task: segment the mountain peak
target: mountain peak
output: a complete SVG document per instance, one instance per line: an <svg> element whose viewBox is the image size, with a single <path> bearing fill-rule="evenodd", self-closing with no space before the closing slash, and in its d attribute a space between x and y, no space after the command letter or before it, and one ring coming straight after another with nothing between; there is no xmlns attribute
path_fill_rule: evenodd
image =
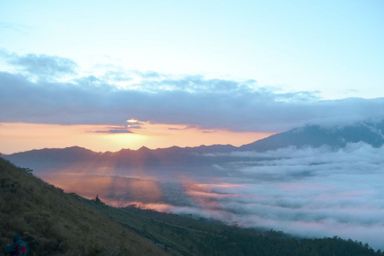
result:
<svg viewBox="0 0 384 256"><path fill-rule="evenodd" d="M151 149L145 146L143 146L141 147L136 151L151 151Z"/></svg>
<svg viewBox="0 0 384 256"><path fill-rule="evenodd" d="M348 124L329 126L331 125L310 124L289 130L289 131L277 134L271 136L240 147L240 150L251 150L260 151L273 150L279 148L291 146L302 147L308 146L311 147L319 147L325 145L336 148L344 146L349 143L356 143L361 142L366 143L374 147L379 147L384 145L384 120L376 120L372 121L364 121Z"/></svg>

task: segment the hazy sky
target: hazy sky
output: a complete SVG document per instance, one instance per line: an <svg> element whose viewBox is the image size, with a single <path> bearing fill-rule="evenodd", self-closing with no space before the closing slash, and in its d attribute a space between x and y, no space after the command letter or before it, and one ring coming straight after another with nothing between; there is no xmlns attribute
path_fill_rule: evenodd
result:
<svg viewBox="0 0 384 256"><path fill-rule="evenodd" d="M73 0L61 1L23 1L13 0L0 2L0 47L19 53L40 53L65 57L72 59L85 67L106 63L123 66L130 69L149 70L175 74L196 74L245 79L256 79L260 84L274 86L289 90L319 91L322 96L329 98L343 98L351 96L366 97L384 96L384 50L384 1L376 0L272 1L119 1L77 1Z"/></svg>
<svg viewBox="0 0 384 256"><path fill-rule="evenodd" d="M242 143L310 122L331 122L384 116L384 49L384 2L379 0L317 1L88 1L12 1L0 1L0 126L0 139L36 138L34 131L50 134L60 125L68 133L83 130L82 125L90 125L110 127L110 136L133 136L141 132L132 130L125 121L138 118L142 127L170 126L167 135L174 134L173 125L184 128L186 137L194 129L201 135L197 141L206 141L206 130L231 134L231 140L220 141L227 135L219 136L207 143L234 143L235 137ZM166 137L160 140L168 143L155 144L147 132L146 140L152 147L169 145ZM59 132L60 141L50 137L49 145L64 146ZM6 152L33 147L2 147L0 151ZM18 135L5 130L25 124ZM174 144L187 145L190 139L180 140L181 136ZM76 139L79 145L87 145L86 138ZM121 147L136 147L140 145L128 143ZM40 148L49 141L41 140ZM31 130L28 125L37 125ZM100 144L92 149L101 149Z"/></svg>

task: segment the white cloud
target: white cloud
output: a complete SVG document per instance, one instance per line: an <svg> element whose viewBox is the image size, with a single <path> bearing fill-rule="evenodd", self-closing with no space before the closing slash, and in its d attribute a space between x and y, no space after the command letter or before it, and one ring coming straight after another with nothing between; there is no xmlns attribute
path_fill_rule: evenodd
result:
<svg viewBox="0 0 384 256"><path fill-rule="evenodd" d="M97 160L68 166L55 172L50 168L49 175L56 176L58 184L76 184L74 191L84 195L98 194L112 201L117 201L123 205L139 201L149 208L177 213L189 213L219 219L229 223L249 227L261 227L278 230L302 236L338 236L366 242L377 248L384 249L384 188L382 184L384 179L384 147L376 148L363 143L349 144L344 148L332 149L327 147L299 149L292 147L265 152L239 152L210 154L208 164L212 166L209 172L205 170L204 165L199 165L186 171L185 162L177 166L157 164L153 167L143 167L138 174L136 168L118 168L114 161ZM79 172L89 177L66 181L65 177L71 178L70 172ZM105 178L110 182L98 182ZM100 190L107 191L102 194ZM120 177L114 175L124 175Z"/></svg>
<svg viewBox="0 0 384 256"><path fill-rule="evenodd" d="M33 80L50 80L59 78L63 76L75 74L78 66L75 62L67 58L60 57L41 54L35 54L19 55L2 50L1 49L0 55L9 65L13 66L22 74L28 77Z"/></svg>
<svg viewBox="0 0 384 256"><path fill-rule="evenodd" d="M374 148L368 145L360 143L348 145L345 149L332 150L325 147L300 149L288 148L263 153L251 152L240 152L231 154L233 161L225 166L230 169L232 178L226 178L224 182L240 184L240 186L232 186L228 187L214 186L208 191L212 193L223 193L229 196L211 198L219 207L220 211L232 214L230 218L222 218L224 221L234 222L243 226L265 227L305 236L339 236L367 242L377 248L383 248L384 240L384 188L382 184L384 177L384 148ZM209 216L210 208L199 207L204 213ZM248 162L243 160L245 155L250 157ZM236 162L236 156L240 157L241 161ZM221 218L215 213L214 218ZM266 157L270 158L265 160L259 160ZM243 181L239 183L240 176Z"/></svg>
<svg viewBox="0 0 384 256"><path fill-rule="evenodd" d="M0 122L24 122L70 124L79 124L98 123L116 125L122 125L128 117L132 116L141 120L146 120L157 123L179 123L198 126L208 129L227 129L241 131L282 131L311 122L323 123L335 120L339 122L378 117L383 117L384 99L355 99L330 101L318 100L301 100L300 92L297 99L295 94L286 95L263 89L251 89L234 81L208 80L201 78L192 83L199 83L199 88L194 85L188 87L188 78L178 81L182 89L164 90L160 87L150 86L151 90L119 89L96 77L86 77L65 83L44 81L32 82L22 75L3 72L0 76L0 107L7 110L0 113ZM157 82L166 86L169 81ZM145 81L141 86L147 88ZM290 101L281 101L282 97Z"/></svg>

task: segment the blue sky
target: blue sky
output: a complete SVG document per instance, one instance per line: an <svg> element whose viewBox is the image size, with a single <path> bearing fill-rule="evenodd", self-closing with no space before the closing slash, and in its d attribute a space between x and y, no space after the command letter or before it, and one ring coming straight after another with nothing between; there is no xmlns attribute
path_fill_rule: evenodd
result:
<svg viewBox="0 0 384 256"><path fill-rule="evenodd" d="M102 65L117 66L126 69L157 72L178 75L201 75L209 77L239 80L255 79L261 86L280 89L285 92L302 91L318 92L318 96L327 99L337 99L349 97L360 97L371 98L384 96L384 28L384 2L379 0L323 1L142 1L24 1L12 0L0 2L0 48L19 54L44 54L69 58L78 64L81 70L91 71Z"/></svg>
<svg viewBox="0 0 384 256"><path fill-rule="evenodd" d="M384 14L384 2L371 0L327 1L136 1L23 1L0 1L0 110L0 130L1 152L14 152L33 148L70 146L75 144L98 150L117 150L121 148L137 148L144 145L152 148L176 145L191 146L203 144L244 144L268 135L307 124L338 125L370 119L379 120L384 119ZM126 122L132 118L142 125L131 126Z"/></svg>

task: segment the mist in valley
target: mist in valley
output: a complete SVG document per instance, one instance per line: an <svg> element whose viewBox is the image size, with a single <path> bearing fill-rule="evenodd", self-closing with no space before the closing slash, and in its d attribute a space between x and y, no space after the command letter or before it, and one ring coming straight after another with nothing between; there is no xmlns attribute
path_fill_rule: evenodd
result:
<svg viewBox="0 0 384 256"><path fill-rule="evenodd" d="M373 147L364 143L350 143L346 147L337 149L325 146L317 148L307 147L302 148L288 147L265 152L241 151L200 153L201 163L196 165L191 169L183 170L183 165L161 166L157 168L116 168L116 163L103 163L103 167L92 163L67 166L63 169L36 171L37 175L69 192L74 192L89 198L95 198L97 194L105 203L118 207L134 206L146 209L179 214L189 214L199 217L216 219L234 225L279 230L296 235L309 237L339 236L343 238L366 242L376 248L383 248L384 240L384 203L382 182L384 178L384 159L380 156L384 155L384 147Z"/></svg>

